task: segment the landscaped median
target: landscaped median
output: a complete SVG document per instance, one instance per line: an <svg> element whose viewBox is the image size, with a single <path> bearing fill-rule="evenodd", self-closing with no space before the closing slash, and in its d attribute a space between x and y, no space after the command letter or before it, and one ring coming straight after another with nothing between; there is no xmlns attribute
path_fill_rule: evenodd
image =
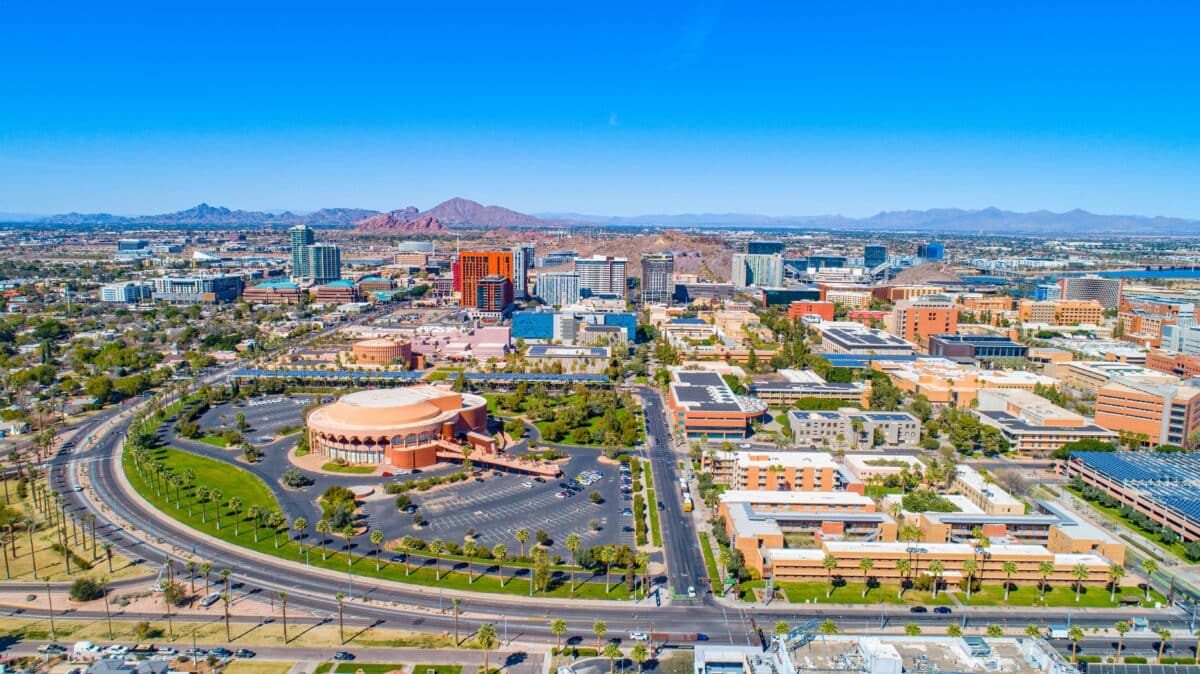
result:
<svg viewBox="0 0 1200 674"><path fill-rule="evenodd" d="M410 584L491 593L529 595L529 570L534 564L506 561L503 567L490 560L412 555L412 562L394 563L362 535L353 539L356 549L351 556L334 550L345 547L345 539L338 535L321 536L314 531L315 522L308 523L302 543L292 521L271 526L270 515L281 510L270 488L260 478L230 463L166 446L142 452L124 451L121 458L124 472L134 490L159 511L202 533L254 551L339 572L352 570L355 574ZM570 567L550 567L556 576L545 590L535 592L533 596L613 600L628 599L630 594L622 580L623 570L613 568L611 587L606 591L603 573L578 568L573 592L570 586ZM466 572L454 567L467 561Z"/></svg>

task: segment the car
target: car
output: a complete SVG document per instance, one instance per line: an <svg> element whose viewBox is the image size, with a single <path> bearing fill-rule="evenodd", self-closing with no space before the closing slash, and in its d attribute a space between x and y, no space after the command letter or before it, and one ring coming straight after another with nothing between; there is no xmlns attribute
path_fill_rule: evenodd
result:
<svg viewBox="0 0 1200 674"><path fill-rule="evenodd" d="M687 591L687 596L690 598L696 598L697 594L694 586L688 586Z"/></svg>
<svg viewBox="0 0 1200 674"><path fill-rule="evenodd" d="M535 482L541 484L546 482L545 478L540 477L536 477L532 480Z"/></svg>
<svg viewBox="0 0 1200 674"><path fill-rule="evenodd" d="M247 659L254 658L257 654L253 651L245 648L238 648L234 653L234 657Z"/></svg>
<svg viewBox="0 0 1200 674"><path fill-rule="evenodd" d="M923 614L928 612L927 608L923 606L914 606L909 609L909 613L919 614Z"/></svg>
<svg viewBox="0 0 1200 674"><path fill-rule="evenodd" d="M160 646L154 650L157 655L170 656L175 656L178 652L175 648L168 646Z"/></svg>
<svg viewBox="0 0 1200 674"><path fill-rule="evenodd" d="M129 653L129 647L121 644L113 644L104 649L103 653L106 655L123 656Z"/></svg>
<svg viewBox="0 0 1200 674"><path fill-rule="evenodd" d="M947 615L952 613L952 609L948 607L940 606L933 609L933 613L941 615Z"/></svg>
<svg viewBox="0 0 1200 674"><path fill-rule="evenodd" d="M37 652L42 654L53 655L61 654L66 652L66 648L54 643L48 643L38 647Z"/></svg>
<svg viewBox="0 0 1200 674"><path fill-rule="evenodd" d="M622 531L628 533L633 532L635 531L634 527L626 525L622 527Z"/></svg>
<svg viewBox="0 0 1200 674"><path fill-rule="evenodd" d="M402 510L407 514L412 514L417 511L417 507L415 504L411 504L407 506Z"/></svg>
<svg viewBox="0 0 1200 674"><path fill-rule="evenodd" d="M533 488L533 483L529 481L525 481L527 482L523 482L521 486L525 488L529 489Z"/></svg>
<svg viewBox="0 0 1200 674"><path fill-rule="evenodd" d="M623 516L632 517L633 514L631 509L629 508L624 508L619 512Z"/></svg>
<svg viewBox="0 0 1200 674"><path fill-rule="evenodd" d="M203 648L193 647L194 648L189 648L184 651L184 655L194 658L198 658L203 657L207 655L207 651Z"/></svg>
<svg viewBox="0 0 1200 674"><path fill-rule="evenodd" d="M555 494L555 497L561 499L565 499L566 497L566 493L562 491L560 491Z"/></svg>
<svg viewBox="0 0 1200 674"><path fill-rule="evenodd" d="M649 640L649 636L647 633L639 631L634 631L629 633L629 637L632 641L637 642L644 642Z"/></svg>
<svg viewBox="0 0 1200 674"><path fill-rule="evenodd" d="M355 659L354 654L348 652L342 651L338 651L333 654L333 660L338 661L350 661Z"/></svg>
<svg viewBox="0 0 1200 674"><path fill-rule="evenodd" d="M561 489L569 489L570 487L569 483L563 482L559 482L557 486Z"/></svg>
<svg viewBox="0 0 1200 674"><path fill-rule="evenodd" d="M207 595L199 602L202 607L210 607L222 598L220 593L212 592Z"/></svg>
<svg viewBox="0 0 1200 674"><path fill-rule="evenodd" d="M83 491L83 487L78 485L74 487L74 491L77 492L81 492Z"/></svg>
<svg viewBox="0 0 1200 674"><path fill-rule="evenodd" d="M661 501L657 501L657 508L660 512L661 511L665 509L665 504L660 500Z"/></svg>

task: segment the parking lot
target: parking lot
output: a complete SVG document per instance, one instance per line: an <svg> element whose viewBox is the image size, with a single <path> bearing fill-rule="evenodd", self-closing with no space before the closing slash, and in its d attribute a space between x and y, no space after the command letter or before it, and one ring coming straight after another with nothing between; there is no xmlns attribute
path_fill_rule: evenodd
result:
<svg viewBox="0 0 1200 674"><path fill-rule="evenodd" d="M427 524L419 530L412 529L410 516L397 511L391 499L369 503L365 509L371 522L382 526L390 536L417 535L428 541L435 538L461 543L469 529L475 529L475 542L490 547L502 542L511 552L520 552L514 533L521 528L529 529L530 537L526 550L533 544L536 531L543 530L550 536L550 553L570 560L564 541L569 533L580 534L584 547L611 544L633 544L633 517L621 515L622 509L631 507L631 502L621 499L618 465L598 462L599 450L578 450L564 467L565 477L538 482L528 475L484 473L483 482L475 481L444 487L428 493L413 492L412 496ZM600 471L604 476L569 498L556 496L565 489L559 485L586 471ZM593 490L605 497L602 503L594 504L587 497ZM599 531L589 527L593 519L599 524Z"/></svg>
<svg viewBox="0 0 1200 674"><path fill-rule="evenodd" d="M214 405L201 416L199 421L201 428L208 432L216 434L229 429L234 429L236 416L239 412L244 414L251 429L244 433L245 438L257 444L260 436L269 436L275 429L286 426L296 426L302 423L301 414L304 407L312 401L312 395L299 395L291 397L273 395L256 397L249 400L235 403L222 403Z"/></svg>

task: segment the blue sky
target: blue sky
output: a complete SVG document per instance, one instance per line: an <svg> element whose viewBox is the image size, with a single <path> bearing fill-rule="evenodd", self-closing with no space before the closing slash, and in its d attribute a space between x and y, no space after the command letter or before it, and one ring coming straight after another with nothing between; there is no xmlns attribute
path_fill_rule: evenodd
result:
<svg viewBox="0 0 1200 674"><path fill-rule="evenodd" d="M952 206L1200 216L1200 43L1193 34L1200 9L1188 3L779 2L320 3L55 3L2 0L0 4L0 211L51 213L71 210L143 213L183 209L201 201L246 209L429 206L455 195L532 212L565 211L611 214L710 212L867 215L880 210Z"/></svg>

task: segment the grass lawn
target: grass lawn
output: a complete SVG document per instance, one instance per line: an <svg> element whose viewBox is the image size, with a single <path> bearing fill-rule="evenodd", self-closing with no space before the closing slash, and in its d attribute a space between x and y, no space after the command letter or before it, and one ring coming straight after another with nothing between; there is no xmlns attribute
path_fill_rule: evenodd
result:
<svg viewBox="0 0 1200 674"><path fill-rule="evenodd" d="M711 548L708 534L705 532L697 532L705 562L706 568L709 574L710 584L715 587L719 583L721 578L715 557Z"/></svg>
<svg viewBox="0 0 1200 674"><path fill-rule="evenodd" d="M1119 509L1106 507L1097 502L1085 499L1079 491L1068 485L1064 485L1065 489L1083 501L1112 521L1131 531L1136 533L1158 548L1166 551L1184 561L1190 562L1185 553L1184 545L1180 542L1170 545L1161 544L1156 535L1136 525L1123 517Z"/></svg>
<svg viewBox="0 0 1200 674"><path fill-rule="evenodd" d="M232 464L168 447L161 447L151 452L151 458L176 475L190 469L195 473L197 485L220 485L223 493L220 507L210 503L205 507L193 502L194 488L181 488L178 492L156 491L149 471L137 472L131 451L122 455L124 470L133 488L155 507L188 526L221 539L262 553L343 572L348 566L345 553L332 552L323 561L318 537L310 524L302 547L294 531L279 531L278 542L270 529L260 528L255 542L253 525L246 514L253 505L275 511L279 506L268 486L253 474ZM433 560L416 560L409 574L402 563L384 563L377 572L374 551L364 535L353 539L357 548L351 567L355 574L418 585L518 595L528 595L528 579L514 578L515 568L506 566L498 576L494 565L477 562L471 577L463 570L452 570L453 563L442 558L440 580ZM629 595L623 583L614 583L607 594L603 582L590 581L586 572L580 573L573 597L581 599L626 599ZM571 595L567 581L562 577L540 596L567 598ZM235 496L241 499L242 507L237 524L226 504ZM340 546L343 539L334 536L334 546Z"/></svg>
<svg viewBox="0 0 1200 674"><path fill-rule="evenodd" d="M643 460L641 463L642 469L641 473L646 484L647 489L652 491L654 488L654 482L651 468L651 464L649 460Z"/></svg>
<svg viewBox="0 0 1200 674"><path fill-rule="evenodd" d="M461 665L439 664L415 664L411 670L411 674L430 674L431 671L434 674L461 674L463 668Z"/></svg>
<svg viewBox="0 0 1200 674"><path fill-rule="evenodd" d="M359 465L345 465L334 462L327 462L321 466L321 470L332 472L348 474L370 474L375 472L375 466Z"/></svg>
<svg viewBox="0 0 1200 674"><path fill-rule="evenodd" d="M829 583L810 581L808 582L776 582L775 587L784 592L790 603L857 604L877 604L881 602L893 605L921 605L932 606L953 604L952 599L943 591L935 598L928 592L923 592L911 589L904 592L902 596L898 597L898 586L894 584L882 584L872 586L863 597L863 584L859 582L847 582L843 584L836 584L830 596L826 598ZM753 593L748 593L748 589L764 587L764 581L755 581L750 583L742 583L743 598L753 602Z"/></svg>
<svg viewBox="0 0 1200 674"><path fill-rule="evenodd" d="M228 444L224 437L216 435L206 435L195 439L200 442L221 448L227 448Z"/></svg>
<svg viewBox="0 0 1200 674"><path fill-rule="evenodd" d="M293 662L235 659L228 664L224 669L225 674L286 674L292 668Z"/></svg>
<svg viewBox="0 0 1200 674"><path fill-rule="evenodd" d="M865 496L876 499L882 498L884 495L902 493L902 489L898 487L892 488L881 485L869 485L865 487Z"/></svg>
<svg viewBox="0 0 1200 674"><path fill-rule="evenodd" d="M654 546L658 547L662 547L662 537L660 527L655 490L649 489L647 492L647 502L651 541Z"/></svg>
<svg viewBox="0 0 1200 674"><path fill-rule="evenodd" d="M965 604L984 606L1028 606L1102 608L1121 607L1121 596L1144 596L1144 591L1130 584L1124 585L1117 593L1117 602L1111 602L1109 588L1097 586L1086 586L1081 590L1079 602L1075 602L1075 593L1073 587L1064 585L1051 586L1046 593L1044 602L1039 600L1040 593L1035 583L1015 586L1010 592L1008 601L1004 602L1004 591L1001 585L988 585L973 594L968 603L964 592L956 589L958 598ZM1151 590L1149 603L1143 602L1143 606L1152 607L1156 601L1166 603L1165 599L1160 593Z"/></svg>
<svg viewBox="0 0 1200 674"><path fill-rule="evenodd" d="M364 663L360 664L352 662L338 662L333 670L334 674L353 674L360 670L365 674L384 674L391 671L403 669L409 672L414 671L401 664L373 663Z"/></svg>

